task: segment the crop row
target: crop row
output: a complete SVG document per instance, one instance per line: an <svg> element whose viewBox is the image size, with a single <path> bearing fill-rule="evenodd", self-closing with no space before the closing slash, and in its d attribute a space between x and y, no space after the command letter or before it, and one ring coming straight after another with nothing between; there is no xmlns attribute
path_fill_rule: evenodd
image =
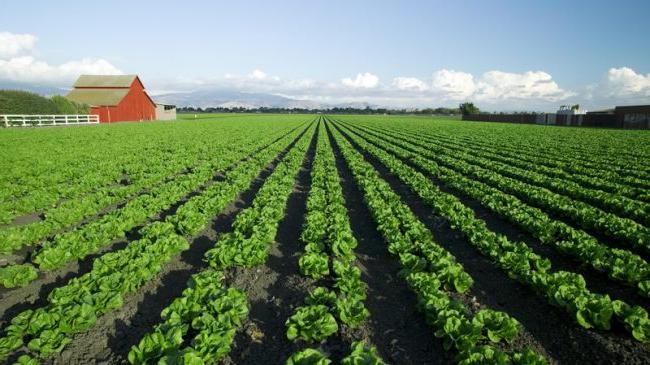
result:
<svg viewBox="0 0 650 365"><path fill-rule="evenodd" d="M439 134L433 135L427 133L409 131L406 129L392 130L397 133L411 138L416 136L429 143L433 143L457 150L478 153L490 159L552 177L573 182L592 189L601 190L614 194L622 195L639 201L650 202L650 194L646 188L631 186L624 182L617 182L618 178L607 178L591 175L585 169L571 164L567 172L546 155L541 155L537 152L527 152L521 149L513 151L500 144L498 148L492 144L488 144L478 139L464 140ZM471 142L471 149L466 146Z"/></svg>
<svg viewBox="0 0 650 365"><path fill-rule="evenodd" d="M36 278L38 271L50 271L60 268L73 261L81 259L101 248L108 245L116 239L123 238L127 232L144 223L172 205L190 193L210 181L216 170L222 170L243 158L246 154L259 149L266 143L265 139L253 139L239 151L232 151L221 153L209 164L188 174L180 175L176 178L152 189L146 194L141 195L129 201L126 205L72 231L67 232L57 236L32 253L32 262L38 265L38 270L31 263L10 265L0 269L1 284L7 287L23 286Z"/></svg>
<svg viewBox="0 0 650 365"><path fill-rule="evenodd" d="M425 149L387 135L379 135L367 132L362 134L366 140L407 161L443 182L448 186L479 201L483 206L528 232L545 244L553 246L562 253L570 255L617 280L636 286L641 294L647 297L650 296L650 265L642 258L626 250L611 248L599 242L593 237L562 222L553 219L541 210L527 205L515 197L476 180L470 179L455 171L440 165L430 159L431 152Z"/></svg>
<svg viewBox="0 0 650 365"><path fill-rule="evenodd" d="M93 326L99 316L122 306L124 295L135 292L159 273L164 265L190 246L188 239L178 234L180 230L173 224L175 216L169 216L166 222L155 222L141 229L142 239L130 243L123 249L103 255L94 261L91 271L54 290L49 294L46 305L35 310L26 310L13 318L10 325L5 330L5 336L0 339L0 361L25 344L29 350L43 357L59 352L72 340L74 334L85 331ZM203 213L207 217L214 216L236 198L239 193L251 186L260 169L270 163L299 131L295 131L284 137L227 173L226 180L217 182L210 186L199 195L192 198L187 202L211 200L212 204Z"/></svg>
<svg viewBox="0 0 650 365"><path fill-rule="evenodd" d="M328 282L333 282L334 291L331 287L320 286L311 291L305 301L305 305L296 308L293 315L286 322L288 339L294 341L303 340L309 343L322 342L339 331L339 322L354 329L370 315L364 304L367 295L366 285L361 279L361 272L354 264L356 257L353 252L358 243L352 233L334 156L325 129L321 127L317 141L316 151L311 173L312 181L307 204L306 222L301 237L305 250L299 260L299 269L301 273L314 279L326 278ZM376 364L385 364L371 348L360 342L352 345L359 351L364 351L366 357L374 359ZM305 356L315 356L313 350L301 350L290 356L290 363L300 363Z"/></svg>
<svg viewBox="0 0 650 365"><path fill-rule="evenodd" d="M564 309L573 315L577 322L583 327L610 330L613 317L618 320L638 341L648 341L650 337L650 320L646 311L637 305L633 307L620 300L612 300L609 296L593 293L587 289L585 280L581 275L563 271L552 272L550 261L539 256L523 243L511 243L507 237L494 233L487 228L485 222L475 217L473 210L462 204L455 196L443 192L422 174L399 160L394 156L362 139L349 134L349 138L370 154L376 158L431 206L437 214L447 219L451 225L464 234L470 244L476 247L480 253L490 258L497 266L511 277L526 285L553 304Z"/></svg>
<svg viewBox="0 0 650 365"><path fill-rule="evenodd" d="M217 149L227 147L232 138L249 135L249 130L274 129L279 125L288 125L302 121L300 116L279 117L261 118L242 125L233 117L224 117L217 123L190 123L134 125L122 125L100 128L48 129L35 134L28 134L18 131L7 131L2 141L3 150L10 151L0 163L0 167L4 172L0 178L0 224L9 223L15 216L39 214L45 209L59 205L66 200L79 198L102 189L128 184L134 184L152 174L157 174L161 168L166 169L181 161L186 161L190 167L206 156L211 156ZM11 213L11 205L21 210L20 214ZM3 219L4 213L11 214Z"/></svg>
<svg viewBox="0 0 650 365"><path fill-rule="evenodd" d="M350 354L340 361L340 365L386 365L379 355L375 347L369 346L360 341L352 343ZM323 353L316 349L308 348L304 350L295 352L287 360L286 365L328 365L333 362Z"/></svg>
<svg viewBox="0 0 650 365"><path fill-rule="evenodd" d="M416 136L409 135L402 138L411 140L415 138L419 142L427 145L432 152L453 156L461 160L493 171L503 176L512 178L568 197L572 199L582 201L609 212L632 219L647 226L650 222L650 204L632 199L618 193L611 193L600 190L587 188L569 180L561 179L534 171L529 164L518 166L512 166L495 160L492 155L484 153L475 149L461 148L451 148L447 145L432 141ZM436 147L432 149L432 142Z"/></svg>
<svg viewBox="0 0 650 365"><path fill-rule="evenodd" d="M55 167L53 171L36 174L40 170L34 166L34 160L28 160L15 163L12 167L13 172L19 171L23 173L6 183L3 192L12 193L6 196L0 204L0 223L8 223L15 217L34 213L46 209L46 213L52 213L51 207L55 207L70 199L80 199L89 194L93 195L123 190L120 182L125 179L131 184L138 184L152 175L171 173L177 169L180 171L180 163L199 160L215 143L189 148L179 149L178 153L171 153L171 149L165 149L155 146L147 146L138 154L129 153L129 147L121 139L109 144L118 151L100 150L92 151L91 156L85 155L79 156L77 151L73 148L58 153L56 162L52 163ZM76 157L84 161L68 161ZM134 155L139 157L134 160ZM61 161L67 161L65 165ZM105 158L110 155L110 159Z"/></svg>
<svg viewBox="0 0 650 365"><path fill-rule="evenodd" d="M647 181L649 171L644 166L639 164L639 158L627 159L621 152L621 148L611 150L609 155L601 150L594 154L593 144L587 139L585 144L592 150L583 153L579 152L579 145L572 144L567 148L560 144L547 142L535 147L529 145L514 143L500 143L499 147L515 156L522 155L529 157L544 155L545 159L536 159L536 161L546 160L545 165L562 168L573 173L615 181L626 186L642 188L650 186ZM481 141L475 136L462 139L461 143L475 143ZM490 141L492 146L495 146L494 141ZM483 140L482 144L488 142ZM508 137L512 137L511 133Z"/></svg>
<svg viewBox="0 0 650 365"><path fill-rule="evenodd" d="M235 332L248 312L245 294L237 289L222 287L222 270L236 266L252 267L261 264L266 260L269 248L275 237L278 224L284 217L287 202L313 133L313 125L309 130L284 157L264 183L258 192L250 207L240 212L233 223L233 231L223 235L204 256L210 267L193 276L182 296L174 300L161 314L163 320L152 332L145 335L137 346L133 347L129 354L129 361L134 364L169 363L192 364L214 363L229 352ZM197 288L197 281L208 280L209 286Z"/></svg>
<svg viewBox="0 0 650 365"><path fill-rule="evenodd" d="M179 176L174 176L188 169L198 170L215 169L210 168L210 164L214 165L217 160L215 155L210 155L213 161L205 160L200 164L192 166L195 161L183 160L175 160L159 161L159 166L154 173L127 185L111 186L99 188L93 193L81 196L75 199L67 200L61 204L46 210L43 214L45 219L41 221L23 225L16 225L0 230L0 252L8 253L34 244L58 231L77 223L86 218L97 215L108 207L140 194L165 181L169 182ZM221 149L225 152L226 148Z"/></svg>
<svg viewBox="0 0 650 365"><path fill-rule="evenodd" d="M512 342L519 332L519 322L505 313L489 309L484 309L473 315L463 303L452 298L451 292L464 293L473 285L473 280L451 254L435 243L431 234L392 190L373 167L363 157L337 130L331 129L338 146L358 185L363 192L365 201L380 232L388 244L388 251L398 257L403 267L401 274L419 298L419 308L424 314L429 324L434 327L436 336L442 339L446 349L453 349L458 352L458 358L461 364L511 361L516 364L542 364L547 362L544 358L528 349L515 353L507 353L487 343L499 344L501 341Z"/></svg>
<svg viewBox="0 0 650 365"><path fill-rule="evenodd" d="M521 152L535 156L544 155L548 157L549 164L564 167L568 169L578 168L577 173L581 171L589 175L608 177L612 179L621 179L632 184L646 182L650 174L650 169L641 163L649 156L644 151L644 141L631 133L617 138L612 138L616 132L601 130L582 130L572 133L552 128L522 126L522 128L505 125L501 128L486 128L479 139L473 131L462 136L461 140L465 143L473 144L477 142L484 144L500 147L515 154ZM520 132L525 128L525 133Z"/></svg>
<svg viewBox="0 0 650 365"><path fill-rule="evenodd" d="M646 169L641 158L627 161L622 154L633 149L635 141L638 146L639 139L611 138L608 132L600 131L608 134L599 136L595 130L581 130L579 135L553 129L533 126L490 125L455 123L453 133L443 126L433 125L415 120L404 121L392 120L390 125L379 122L371 125L417 136L436 143L442 142L447 146L472 146L472 150L488 152L503 157L508 157L526 163L533 169L544 167L581 177L582 182L595 178L596 181L614 183L619 186L632 188L635 193L649 197L646 191L650 185L648 172L641 172ZM575 153L582 145L591 150L586 154ZM369 125L361 119L350 119L360 124ZM604 148L611 148L609 153ZM594 145L599 147L594 151Z"/></svg>
<svg viewBox="0 0 650 365"><path fill-rule="evenodd" d="M529 204L543 209L575 222L583 229L598 232L634 247L650 251L650 230L642 225L627 218L622 218L587 204L550 191L546 189L504 176L491 169L489 160L457 152L453 155L435 151L439 153L429 152L427 156L440 164L460 172L467 176L495 187L522 200ZM414 137L407 140L418 147L431 148L425 142L413 141ZM406 141L406 138L399 138Z"/></svg>
<svg viewBox="0 0 650 365"><path fill-rule="evenodd" d="M26 161L24 166L11 166L17 171L23 172L28 178L26 180L8 181L3 184L2 195L2 200L0 204L0 223L4 224L9 223L16 217L38 211L49 206L56 205L59 201L82 195L94 190L99 186L106 187L119 182L122 176L133 166L138 166L140 160L135 163L120 159L123 165L105 166L95 161L90 164L86 165L86 175L78 172L79 176L70 177L65 170L42 174L36 174L37 169Z"/></svg>
<svg viewBox="0 0 650 365"><path fill-rule="evenodd" d="M45 212L45 220L29 224L12 226L0 230L0 252L10 252L35 243L66 227L78 222L85 218L96 215L111 205L118 203L134 195L145 193L163 183L173 184L177 180L181 180L183 174L194 174L218 170L226 166L219 158L222 154L231 156L232 147L226 146L221 142L214 145L208 145L208 149L203 153L199 153L200 158L187 155L187 150L181 149L179 155L167 159L160 151L156 159L138 160L134 164L140 169L145 169L147 173L141 172L142 177L135 179L130 176L129 184L125 186L121 185L100 188L91 194L83 195L76 199L67 200ZM248 147L255 144L258 136L253 133L244 133L234 130L222 137L244 147L239 149L243 155L250 153Z"/></svg>

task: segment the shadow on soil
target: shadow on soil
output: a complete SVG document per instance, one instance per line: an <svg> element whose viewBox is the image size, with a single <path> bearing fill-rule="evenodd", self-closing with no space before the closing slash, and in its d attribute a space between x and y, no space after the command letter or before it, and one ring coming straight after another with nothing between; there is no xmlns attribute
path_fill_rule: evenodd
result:
<svg viewBox="0 0 650 365"><path fill-rule="evenodd" d="M527 344L536 347L541 346L552 359L563 364L647 363L650 359L650 347L631 339L630 335L618 327L609 332L587 330L580 327L571 316L560 309L550 305L527 287L511 279L474 248L457 230L451 228L446 220L433 214L432 208L425 203L406 185L375 158L350 139L346 131L339 129L342 133L391 186L416 215L432 232L436 241L457 258L474 280L474 285L470 292L482 304L490 308L504 311L517 319L532 336L532 342Z"/></svg>
<svg viewBox="0 0 650 365"><path fill-rule="evenodd" d="M363 200L363 194L354 181L353 176L331 134L330 139L336 157L352 228L359 244L355 251L362 268L362 278L368 285L368 297L366 305L371 314L370 321L371 332L370 337L371 342L376 345L382 357L391 364L447 364L453 362L453 354L443 349L440 342L433 335L433 330L426 324L423 315L416 311L416 297L407 286L405 281L397 276L400 266L399 261L388 252L386 243L378 231L370 213Z"/></svg>

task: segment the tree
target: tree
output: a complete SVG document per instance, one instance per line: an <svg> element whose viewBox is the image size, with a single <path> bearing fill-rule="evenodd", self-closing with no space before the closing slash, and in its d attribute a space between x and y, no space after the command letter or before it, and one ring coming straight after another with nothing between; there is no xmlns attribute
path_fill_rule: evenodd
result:
<svg viewBox="0 0 650 365"><path fill-rule="evenodd" d="M89 105L85 104L78 103L68 99L66 97L58 95L54 95L51 99L56 106L59 114L67 114L71 115L78 114L89 114L90 110Z"/></svg>
<svg viewBox="0 0 650 365"><path fill-rule="evenodd" d="M479 113L480 109L471 102L460 103L459 108L460 110L462 115L477 114Z"/></svg>
<svg viewBox="0 0 650 365"><path fill-rule="evenodd" d="M0 114L57 114L58 112L57 107L52 100L34 93L15 90L0 90Z"/></svg>

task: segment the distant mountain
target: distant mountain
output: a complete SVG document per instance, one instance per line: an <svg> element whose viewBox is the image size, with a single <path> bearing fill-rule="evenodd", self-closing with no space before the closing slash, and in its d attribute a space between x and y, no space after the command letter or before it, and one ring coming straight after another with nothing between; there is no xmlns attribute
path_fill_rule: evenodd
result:
<svg viewBox="0 0 650 365"><path fill-rule="evenodd" d="M234 108L238 107L249 108L267 107L317 109L328 105L308 100L300 100L277 95L261 93L251 93L223 90L201 90L184 93L174 93L151 96L156 102L160 103L171 104L179 106L204 108L209 107L225 107Z"/></svg>
<svg viewBox="0 0 650 365"><path fill-rule="evenodd" d="M241 107L250 109L262 107L316 109L323 109L337 107L344 108L348 107L362 109L367 107L376 108L377 106L362 102L355 102L335 104L322 103L310 100L295 99L278 95L263 93L252 93L226 90L212 89L187 92L181 92L155 95L151 96L155 102L175 105L179 107L198 107L202 108L215 107L234 108ZM64 95L68 93L68 89L50 86L0 80L0 89L29 91L43 96Z"/></svg>
<svg viewBox="0 0 650 365"><path fill-rule="evenodd" d="M331 107L348 108L363 109L368 108L375 109L380 107L380 106L372 104L365 102L349 102L347 103L340 103L335 105L331 105Z"/></svg>
<svg viewBox="0 0 650 365"><path fill-rule="evenodd" d="M46 85L42 85L26 83L16 82L12 81L0 80L0 90L18 90L32 92L44 96L63 95L67 94L69 90L61 88Z"/></svg>

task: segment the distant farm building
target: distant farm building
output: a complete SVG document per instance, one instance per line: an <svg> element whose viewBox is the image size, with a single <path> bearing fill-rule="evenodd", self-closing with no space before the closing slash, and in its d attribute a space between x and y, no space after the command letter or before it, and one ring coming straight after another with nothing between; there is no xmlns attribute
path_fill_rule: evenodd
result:
<svg viewBox="0 0 650 365"><path fill-rule="evenodd" d="M159 120L175 120L177 116L176 115L176 106L174 105L162 104L156 104L156 119Z"/></svg>
<svg viewBox="0 0 650 365"><path fill-rule="evenodd" d="M650 105L624 106L617 106L612 109L598 110L589 112L582 110L576 105L575 107L565 106L561 107L556 113L544 113L530 114L526 113L508 114L477 114L463 115L462 120L475 121L499 122L533 124L571 126L635 129L650 129Z"/></svg>
<svg viewBox="0 0 650 365"><path fill-rule="evenodd" d="M614 111L618 122L621 125L625 128L634 129L650 129L650 105L638 105L636 106L617 106Z"/></svg>
<svg viewBox="0 0 650 365"><path fill-rule="evenodd" d="M143 121L156 119L156 105L146 92L142 83L137 75L81 75L74 85L74 89L67 95L67 99L91 105L91 114L98 115L101 123L106 123L128 121Z"/></svg>

